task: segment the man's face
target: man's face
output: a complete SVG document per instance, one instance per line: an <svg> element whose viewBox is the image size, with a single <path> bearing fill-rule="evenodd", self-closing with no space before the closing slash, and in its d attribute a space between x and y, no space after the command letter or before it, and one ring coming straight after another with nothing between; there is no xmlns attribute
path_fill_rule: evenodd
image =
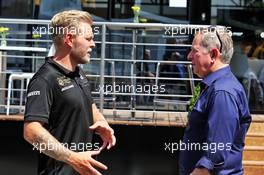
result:
<svg viewBox="0 0 264 175"><path fill-rule="evenodd" d="M197 34L194 39L192 43L192 49L188 55L188 60L192 61L193 69L194 73L200 77L201 78L202 78L208 75L211 71L210 69L212 65L210 54L210 52L208 52L208 50L201 45L201 34Z"/></svg>
<svg viewBox="0 0 264 175"><path fill-rule="evenodd" d="M94 34L93 36L92 27L87 23L81 22L78 31L79 33L73 40L72 50L70 55L77 63L78 64L84 64L89 62L90 61L90 57L92 50L95 46L95 42L93 40Z"/></svg>

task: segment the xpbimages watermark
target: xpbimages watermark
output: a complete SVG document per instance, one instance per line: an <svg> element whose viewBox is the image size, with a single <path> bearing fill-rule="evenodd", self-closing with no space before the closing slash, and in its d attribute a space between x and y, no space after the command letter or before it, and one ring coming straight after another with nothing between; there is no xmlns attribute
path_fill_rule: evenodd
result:
<svg viewBox="0 0 264 175"><path fill-rule="evenodd" d="M146 84L142 85L138 84L137 85L127 84L123 84L123 82L120 84L116 84L114 83L113 85L109 84L107 85L99 86L99 90L97 87L97 91L103 91L107 96L107 94L116 93L142 93L146 94L157 93L163 93L166 91L164 83L163 85L154 85Z"/></svg>
<svg viewBox="0 0 264 175"><path fill-rule="evenodd" d="M180 140L179 143L175 142L165 142L164 145L165 146L164 150L173 153L179 151L206 151L214 154L215 153L218 151L222 151L227 150L225 151L230 151L231 149L232 144L230 143L205 143L207 142L201 143L197 143L189 142L185 143Z"/></svg>
<svg viewBox="0 0 264 175"><path fill-rule="evenodd" d="M40 26L32 27L32 33L40 35L40 38L43 35L51 35L55 34L57 35L61 35L65 34L70 33L74 35L83 35L87 32L93 32L94 35L96 35L100 34L100 27L98 26L94 26L93 25L92 30L86 31L82 31L84 30L83 28L67 27L53 27L49 24L46 26ZM86 28L85 30L87 30Z"/></svg>
<svg viewBox="0 0 264 175"><path fill-rule="evenodd" d="M217 29L217 33L220 34L224 32L229 34L231 37L232 35L231 27L215 26L205 27L189 25L183 25L179 24L181 25L175 27L169 26L164 27L164 35L167 36L173 37L179 35L193 35L197 33L197 32L208 33L212 33L216 31Z"/></svg>
<svg viewBox="0 0 264 175"><path fill-rule="evenodd" d="M100 144L98 143L56 143L49 141L47 142L49 143L33 143L33 150L36 150L40 152L40 153L46 150L48 150L59 151L68 149L77 152L82 152L87 151L96 150L96 151L100 149Z"/></svg>

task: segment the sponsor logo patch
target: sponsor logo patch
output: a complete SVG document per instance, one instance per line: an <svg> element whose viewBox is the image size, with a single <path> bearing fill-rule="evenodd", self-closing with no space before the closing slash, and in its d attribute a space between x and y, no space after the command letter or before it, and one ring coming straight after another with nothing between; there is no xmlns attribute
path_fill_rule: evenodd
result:
<svg viewBox="0 0 264 175"><path fill-rule="evenodd" d="M40 91L32 91L31 93L30 91L27 95L27 97L36 96L40 95Z"/></svg>

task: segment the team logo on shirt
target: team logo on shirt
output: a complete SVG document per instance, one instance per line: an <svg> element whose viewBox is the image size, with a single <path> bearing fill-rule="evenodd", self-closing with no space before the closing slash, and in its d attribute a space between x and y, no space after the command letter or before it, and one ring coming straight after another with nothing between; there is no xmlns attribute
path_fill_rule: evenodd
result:
<svg viewBox="0 0 264 175"><path fill-rule="evenodd" d="M60 86L64 86L70 84L71 83L71 79L64 76L60 77L59 78L58 76L57 81Z"/></svg>
<svg viewBox="0 0 264 175"><path fill-rule="evenodd" d="M62 92L72 88L74 88L74 86L71 81L71 79L65 76L60 76L62 77L58 77L57 80L58 84L61 86L61 90Z"/></svg>

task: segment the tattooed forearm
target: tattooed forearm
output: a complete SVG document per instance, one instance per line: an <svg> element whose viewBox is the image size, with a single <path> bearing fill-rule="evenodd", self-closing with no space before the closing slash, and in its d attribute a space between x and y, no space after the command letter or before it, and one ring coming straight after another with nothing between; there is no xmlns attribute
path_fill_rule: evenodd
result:
<svg viewBox="0 0 264 175"><path fill-rule="evenodd" d="M68 160L71 154L71 151L65 147L55 138L47 131L41 131L41 133L35 135L32 142L33 146L39 150L41 152L57 160L65 162Z"/></svg>

